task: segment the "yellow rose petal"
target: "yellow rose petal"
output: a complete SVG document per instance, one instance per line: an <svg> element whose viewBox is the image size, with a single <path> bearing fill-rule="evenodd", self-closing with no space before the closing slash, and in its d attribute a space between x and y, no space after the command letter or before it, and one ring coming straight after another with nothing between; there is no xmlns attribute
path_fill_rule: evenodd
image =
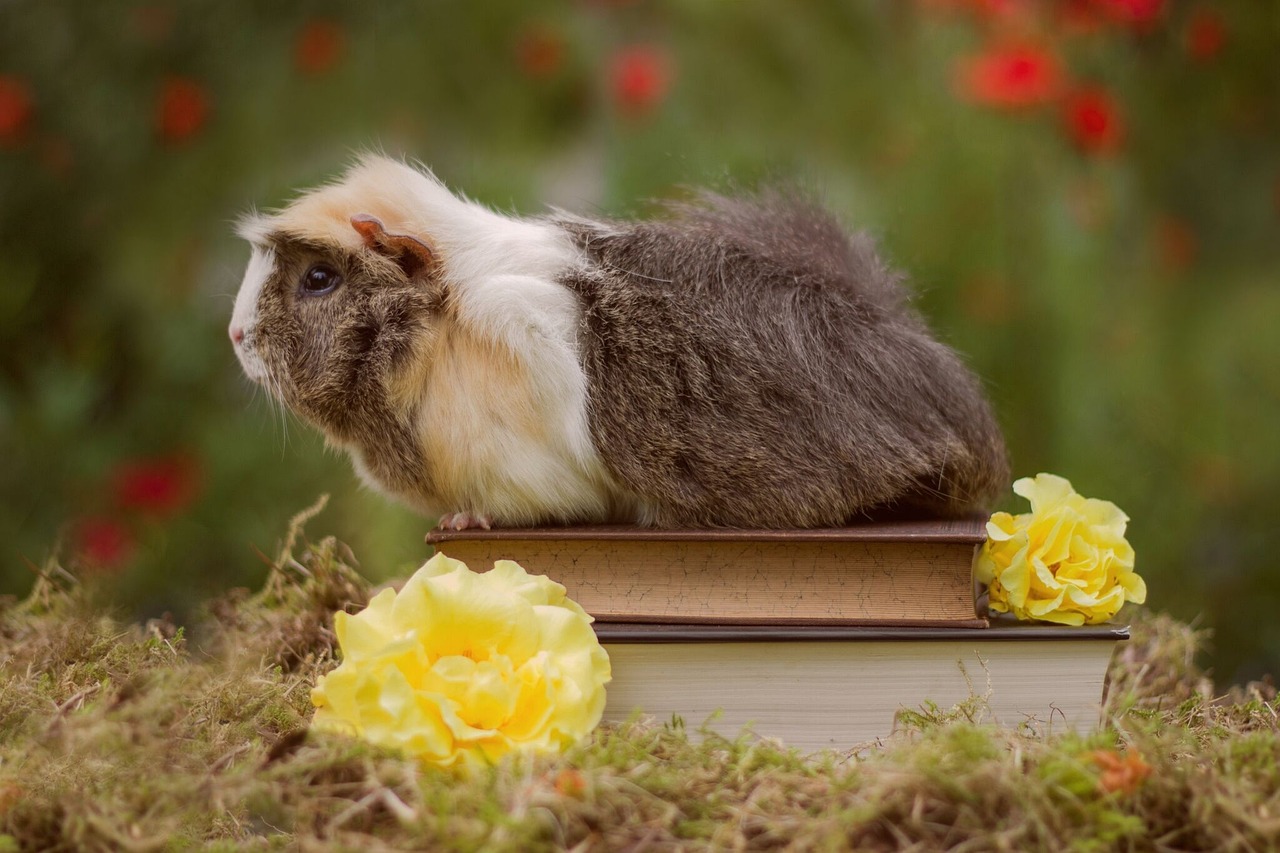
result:
<svg viewBox="0 0 1280 853"><path fill-rule="evenodd" d="M1038 620L1052 623L1073 626L1079 626L1085 624L1085 620L1083 615L1077 612L1061 610L1049 610L1030 617ZM1021 618L1029 618L1025 616Z"/></svg>
<svg viewBox="0 0 1280 853"><path fill-rule="evenodd" d="M1004 600L1016 607L1023 606L1031 590L1031 566L1025 560L1015 561L1007 568L1001 572L999 578L1000 586L1005 592Z"/></svg>
<svg viewBox="0 0 1280 853"><path fill-rule="evenodd" d="M1004 541L1013 537L1019 530L1015 518L1008 513L998 512L992 515L986 526L988 538L994 541Z"/></svg>
<svg viewBox="0 0 1280 853"><path fill-rule="evenodd" d="M604 684L610 679L609 661L590 626L591 618L565 595L563 587L544 577L528 575L518 564L502 561L486 574L474 574L462 563L437 554L408 580L400 592L383 591L359 615L335 614L335 627L342 651L343 663L318 681L312 692L316 729L355 735L441 765L484 766L512 750L558 750L585 736L598 724L604 705Z"/></svg>
<svg viewBox="0 0 1280 853"><path fill-rule="evenodd" d="M1145 603L1147 592L1145 581L1138 575L1130 570L1119 574L1117 581L1125 590L1127 600L1138 604Z"/></svg>
<svg viewBox="0 0 1280 853"><path fill-rule="evenodd" d="M547 655L538 655L525 662L517 674L520 684L516 705L506 730L511 737L524 741L535 741L545 746L551 743L552 728L551 724L556 695L550 680L547 676ZM572 728L582 720L576 715L564 712L561 716L562 723ZM591 709L584 704L579 710L589 718Z"/></svg>
<svg viewBox="0 0 1280 853"><path fill-rule="evenodd" d="M1075 493L1068 480L1055 475L1042 473L1033 478L1022 478L1014 483L1013 491L1020 496L1027 498L1031 505L1033 514L1046 514L1051 512L1061 504L1067 503Z"/></svg>
<svg viewBox="0 0 1280 853"><path fill-rule="evenodd" d="M1101 623L1114 617L1126 602L1142 603L1146 597L1146 584L1133 572L1134 554L1124 535L1129 518L1111 502L1079 496L1066 479L1045 473L1016 481L1013 491L1031 502L1032 511L1024 514L993 513L987 526L988 538L974 564L975 577L988 585L989 607L995 612L1008 612L1021 619L1034 619L1072 625Z"/></svg>
<svg viewBox="0 0 1280 853"><path fill-rule="evenodd" d="M530 575L516 562L509 560L498 560L485 576L509 588L515 594L523 598L531 605L545 605L566 606L570 609L579 608L576 602L566 601L566 592L563 586L542 575Z"/></svg>
<svg viewBox="0 0 1280 853"><path fill-rule="evenodd" d="M337 612L334 616L334 629L340 645L347 656L356 658L375 653L391 638L393 630L390 618L390 610L395 598L395 591L387 588L373 598L358 619L345 612Z"/></svg>

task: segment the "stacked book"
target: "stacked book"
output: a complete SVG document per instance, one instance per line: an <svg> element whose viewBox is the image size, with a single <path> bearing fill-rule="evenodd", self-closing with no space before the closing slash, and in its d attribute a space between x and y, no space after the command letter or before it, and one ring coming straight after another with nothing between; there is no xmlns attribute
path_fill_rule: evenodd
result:
<svg viewBox="0 0 1280 853"><path fill-rule="evenodd" d="M1008 726L1030 725L1040 731L1089 730L1098 724L1105 672L1116 640L1127 638L1125 629L992 624L976 605L971 570L975 550L986 538L983 519L876 522L836 529L781 531L753 530L651 530L621 526L435 531L427 538L437 549L477 569L507 558L565 585L568 594L596 619L595 628L613 663L605 720L622 721L639 709L664 721L678 716L693 730L706 723L731 737L744 727L802 749L849 749L890 735L904 712L963 705L986 721Z"/></svg>

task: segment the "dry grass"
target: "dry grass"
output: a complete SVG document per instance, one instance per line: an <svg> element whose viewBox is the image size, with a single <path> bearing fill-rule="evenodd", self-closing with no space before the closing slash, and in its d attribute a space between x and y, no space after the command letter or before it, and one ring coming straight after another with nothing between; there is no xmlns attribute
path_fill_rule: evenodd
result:
<svg viewBox="0 0 1280 853"><path fill-rule="evenodd" d="M710 736L695 744L681 730L642 721L606 730L563 757L512 761L473 777L438 771L358 743L306 734L313 678L333 664L331 612L366 602L369 591L344 548L330 539L299 546L299 517L261 593L231 596L209 607L210 651L189 649L182 631L165 622L123 627L97 614L84 591L51 565L29 599L0 612L0 850L334 849L585 850L1270 850L1280 843L1280 746L1275 689L1263 683L1218 698L1194 658L1202 635L1166 617L1139 616L1134 638L1113 664L1107 726L1097 736L1042 738L973 726L959 713L922 714L886 748L856 757L831 753L810 761L770 743Z"/></svg>

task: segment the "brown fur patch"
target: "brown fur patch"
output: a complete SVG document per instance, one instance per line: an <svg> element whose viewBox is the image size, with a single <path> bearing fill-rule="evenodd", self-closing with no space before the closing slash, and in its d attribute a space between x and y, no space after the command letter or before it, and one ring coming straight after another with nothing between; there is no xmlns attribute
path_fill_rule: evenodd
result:
<svg viewBox="0 0 1280 853"><path fill-rule="evenodd" d="M258 319L251 342L267 365L272 387L288 406L322 429L333 442L358 451L368 472L394 492L407 496L430 495L434 492L412 423L413 396L403 377L421 377L427 372L432 341L438 331L438 312L443 300L443 286L438 280L410 281L394 262L367 251L321 243L284 232L274 232L266 237L276 256L275 270L264 286L258 300ZM301 290L300 281L307 270L317 263L329 264L344 276L341 285L331 293L312 297Z"/></svg>
<svg viewBox="0 0 1280 853"><path fill-rule="evenodd" d="M833 525L883 510L951 516L985 509L1008 484L1003 440L976 379L950 350L930 337L895 275L880 261L867 237L849 237L829 216L805 202L779 195L737 200L708 196L701 205L675 208L672 221L598 226L568 219L592 265L565 278L585 302L583 357L590 382L591 429L598 448L615 477L659 508L656 523L662 526L808 527Z"/></svg>

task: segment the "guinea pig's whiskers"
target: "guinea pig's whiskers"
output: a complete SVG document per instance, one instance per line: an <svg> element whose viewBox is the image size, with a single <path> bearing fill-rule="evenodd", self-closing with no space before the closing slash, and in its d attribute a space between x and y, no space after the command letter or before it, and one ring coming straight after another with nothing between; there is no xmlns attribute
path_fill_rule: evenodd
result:
<svg viewBox="0 0 1280 853"><path fill-rule="evenodd" d="M255 403L259 393L264 394L271 417L273 431L279 429L281 437L281 446L282 458L288 443L287 421L279 392L278 386L273 377L266 375L259 381L253 383Z"/></svg>
<svg viewBox="0 0 1280 853"><path fill-rule="evenodd" d="M268 396L272 404L273 417L278 418L281 437L281 444L282 460L286 456L289 444L289 414L283 402L283 397L278 382L272 377L268 377L267 381L270 386Z"/></svg>

